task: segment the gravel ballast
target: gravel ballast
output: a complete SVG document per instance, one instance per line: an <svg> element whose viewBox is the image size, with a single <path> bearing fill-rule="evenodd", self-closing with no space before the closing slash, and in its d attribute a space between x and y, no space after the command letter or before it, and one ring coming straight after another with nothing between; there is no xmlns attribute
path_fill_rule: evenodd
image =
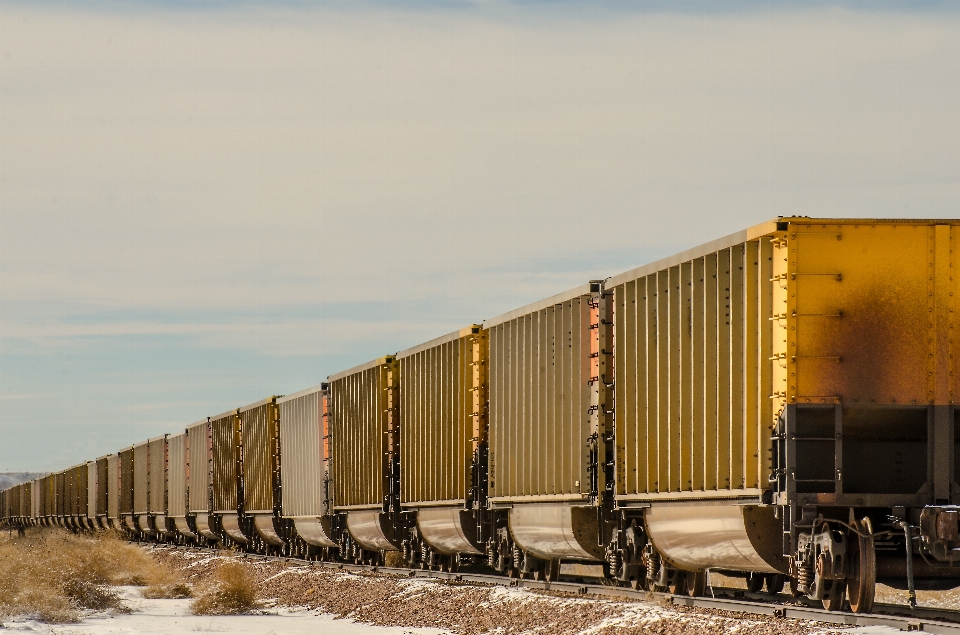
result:
<svg viewBox="0 0 960 635"><path fill-rule="evenodd" d="M255 579L260 599L266 604L294 609L310 609L372 625L408 627L433 627L464 635L518 635L524 633L602 635L636 633L679 634L822 635L843 632L843 628L825 624L712 610L670 606L648 601L628 601L587 598L515 588L436 580L408 579L382 573L345 571L289 562L245 560L225 551L187 550L159 546L147 548L153 557L181 571L188 582L200 586L206 584L218 566L228 560L241 562Z"/></svg>

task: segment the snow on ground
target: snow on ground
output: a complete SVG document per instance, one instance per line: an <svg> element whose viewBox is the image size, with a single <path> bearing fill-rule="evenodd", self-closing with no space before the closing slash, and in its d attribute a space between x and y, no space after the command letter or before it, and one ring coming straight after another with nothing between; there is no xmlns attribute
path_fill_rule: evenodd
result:
<svg viewBox="0 0 960 635"><path fill-rule="evenodd" d="M190 616L190 600L146 599L141 596L139 588L121 587L121 594L133 612L119 615L95 614L76 624L46 624L34 621L19 621L0 624L0 629L16 633L40 633L46 635L184 635L196 633L226 633L244 635L445 635L448 631L430 628L383 627L360 624L348 619L340 619L315 611L296 611L284 609L270 609L253 615L231 616Z"/></svg>

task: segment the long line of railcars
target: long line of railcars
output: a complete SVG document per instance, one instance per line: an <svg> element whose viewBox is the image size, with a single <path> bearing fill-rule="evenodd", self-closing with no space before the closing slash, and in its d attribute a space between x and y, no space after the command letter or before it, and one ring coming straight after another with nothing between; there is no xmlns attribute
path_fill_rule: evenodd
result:
<svg viewBox="0 0 960 635"><path fill-rule="evenodd" d="M751 589L780 592L788 580L793 593L821 600L828 609L871 610L877 580L896 586L940 588L960 585L960 327L957 278L960 220L793 219L774 220L648 265L574 289L329 377L325 383L292 395L274 396L0 493L0 512L7 525L46 524L78 529L117 528L136 539L223 546L258 552L378 564L392 551L412 566L431 568L485 567L510 575L552 579L565 575L601 577L632 585L702 595L709 570L745 577Z"/></svg>

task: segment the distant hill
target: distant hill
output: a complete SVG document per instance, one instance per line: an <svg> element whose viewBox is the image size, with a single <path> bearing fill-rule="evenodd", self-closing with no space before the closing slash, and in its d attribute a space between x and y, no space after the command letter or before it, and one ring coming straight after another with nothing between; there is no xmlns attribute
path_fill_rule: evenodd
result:
<svg viewBox="0 0 960 635"><path fill-rule="evenodd" d="M0 475L0 490L6 489L14 485L22 483L46 475L46 473L38 472L2 472Z"/></svg>

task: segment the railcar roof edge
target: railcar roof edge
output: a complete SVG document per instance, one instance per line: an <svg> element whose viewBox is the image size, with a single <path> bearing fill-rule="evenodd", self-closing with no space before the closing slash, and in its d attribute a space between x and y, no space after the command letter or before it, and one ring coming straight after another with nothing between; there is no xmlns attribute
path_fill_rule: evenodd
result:
<svg viewBox="0 0 960 635"><path fill-rule="evenodd" d="M814 223L851 225L856 224L955 224L960 223L960 219L893 219L871 218L820 218L792 216L776 218L666 257L607 278L605 282L605 287L612 287L706 255L744 242L775 233L778 223Z"/></svg>
<svg viewBox="0 0 960 635"><path fill-rule="evenodd" d="M585 283L571 289L513 310L492 318L483 321L483 328L488 329L518 317L552 306L559 304L576 297L590 294L590 283Z"/></svg>
<svg viewBox="0 0 960 635"><path fill-rule="evenodd" d="M266 398L239 408L238 411L240 413L246 412L255 408L259 407L268 403L275 403L278 397L274 395Z"/></svg>
<svg viewBox="0 0 960 635"><path fill-rule="evenodd" d="M332 382L350 375L387 363L395 359L395 355L386 355L332 375L328 376L328 382Z"/></svg>
<svg viewBox="0 0 960 635"><path fill-rule="evenodd" d="M453 341L482 329L483 325L473 324L468 326L401 351L396 354L397 359L408 357L422 351L448 342Z"/></svg>
<svg viewBox="0 0 960 635"><path fill-rule="evenodd" d="M277 403L279 404L310 394L320 392L326 388L327 382L325 381L321 383L299 391L289 394L277 397Z"/></svg>

